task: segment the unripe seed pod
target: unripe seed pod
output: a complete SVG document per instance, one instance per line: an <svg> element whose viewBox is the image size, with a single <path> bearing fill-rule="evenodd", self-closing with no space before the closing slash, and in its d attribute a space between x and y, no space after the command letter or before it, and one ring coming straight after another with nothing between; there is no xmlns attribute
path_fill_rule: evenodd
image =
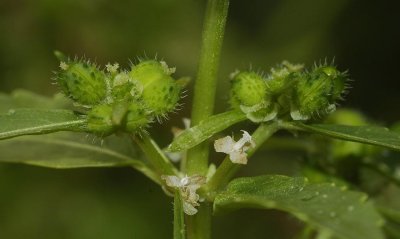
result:
<svg viewBox="0 0 400 239"><path fill-rule="evenodd" d="M128 73L124 72L121 72L114 77L112 81L112 87L111 94L113 98L114 101L129 101L138 100L142 96L143 88L143 87L140 82L131 78Z"/></svg>
<svg viewBox="0 0 400 239"><path fill-rule="evenodd" d="M88 129L89 131L100 135L105 136L112 134L115 130L116 128L113 123L112 117L113 113L113 107L110 105L97 105L90 110L88 114Z"/></svg>
<svg viewBox="0 0 400 239"><path fill-rule="evenodd" d="M346 81L347 77L346 73L343 73L339 71L334 67L330 66L324 66L318 70L322 71L331 78L332 83L331 98L332 101L337 101L335 100L341 99L344 89L345 91L346 85Z"/></svg>
<svg viewBox="0 0 400 239"><path fill-rule="evenodd" d="M234 108L236 108L242 105L247 107L251 107L259 104L265 101L266 89L267 89L266 82L261 76L254 72L241 72L236 74L231 81L232 84L231 89L231 103Z"/></svg>
<svg viewBox="0 0 400 239"><path fill-rule="evenodd" d="M297 64L292 64L286 61L283 61L278 67L274 68L271 69L271 73L268 75L267 80L267 90L269 94L273 95L277 95L292 87L293 87L296 82L296 77L301 70L303 69L303 65Z"/></svg>
<svg viewBox="0 0 400 239"><path fill-rule="evenodd" d="M167 67L165 63L161 63L153 60L144 61L135 66L133 66L129 74L132 79L138 81L143 87L142 98L144 102L151 111L157 116L163 116L167 113L171 111L176 107L177 103L180 98L181 87L170 75L174 70Z"/></svg>
<svg viewBox="0 0 400 239"><path fill-rule="evenodd" d="M65 94L79 104L87 106L92 106L101 103L106 97L107 91L106 80L106 75L95 66L88 62L74 61L70 61L66 62L60 62L61 72L57 76L57 80L62 89Z"/></svg>
<svg viewBox="0 0 400 239"><path fill-rule="evenodd" d="M131 103L129 106L128 111L126 117L126 125L125 127L127 132L136 132L142 128L146 127L151 121L145 109L142 107L137 103Z"/></svg>
<svg viewBox="0 0 400 239"><path fill-rule="evenodd" d="M233 76L232 82L231 95L231 104L233 108L237 108L244 112L249 119L254 122L263 122L271 120L275 118L277 114L277 109L274 104L271 100L271 96L267 94L267 87L265 79L258 74L254 72L240 72Z"/></svg>
<svg viewBox="0 0 400 239"><path fill-rule="evenodd" d="M292 120L307 120L313 117L322 115L333 112L336 108L335 104L337 100L341 99L341 95L344 89L346 79L345 74L341 73L331 66L323 66L315 68L312 72L301 74L299 77L296 89L293 91L291 113Z"/></svg>

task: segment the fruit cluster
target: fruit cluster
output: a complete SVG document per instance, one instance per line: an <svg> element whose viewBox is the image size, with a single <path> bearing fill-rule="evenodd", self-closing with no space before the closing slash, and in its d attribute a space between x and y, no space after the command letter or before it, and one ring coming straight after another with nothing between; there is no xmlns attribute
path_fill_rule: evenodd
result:
<svg viewBox="0 0 400 239"><path fill-rule="evenodd" d="M73 100L75 104L84 108L88 118L88 131L104 136L109 135L117 131L122 131L135 133L142 130L155 119L159 120L166 117L169 112L173 111L177 107L183 85L171 76L175 70L174 68L169 68L166 63L162 61L148 60L142 61L136 65L132 65L130 71L118 70L119 66L117 63L113 65L107 64L104 70L99 69L96 65L84 60L71 60L64 57L58 57L62 59L60 65L61 70L56 74L56 80L64 94Z"/></svg>
<svg viewBox="0 0 400 239"><path fill-rule="evenodd" d="M277 67L271 69L270 73L266 76L253 72L247 71L234 73L231 81L232 84L230 96L231 107L239 109L246 114L248 118L254 122L264 122L272 120L278 117L282 119L301 120L307 120L319 117L334 111L336 102L341 99L346 87L346 82L347 78L346 73L339 72L336 68L327 64L319 65L308 71L304 69L302 65L296 65L285 61Z"/></svg>

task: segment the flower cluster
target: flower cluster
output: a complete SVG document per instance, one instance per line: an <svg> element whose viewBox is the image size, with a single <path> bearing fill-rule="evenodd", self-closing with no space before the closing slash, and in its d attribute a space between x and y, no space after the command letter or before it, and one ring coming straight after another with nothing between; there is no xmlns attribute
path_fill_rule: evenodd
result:
<svg viewBox="0 0 400 239"><path fill-rule="evenodd" d="M184 212L188 215L193 215L197 213L196 207L199 206L200 196L196 192L200 187L206 183L206 178L202 176L198 175L190 176L186 176L181 178L177 176L169 175L162 175L162 179L166 181L167 186L174 188L180 191L181 196L183 201L183 208Z"/></svg>
<svg viewBox="0 0 400 239"><path fill-rule="evenodd" d="M88 116L88 122L87 131L95 133L104 136L111 134L117 131L136 132L141 131L156 119L160 121L161 119L166 117L168 113L175 110L178 104L183 86L179 80L175 80L171 75L175 72L175 68L169 68L165 62L159 62L155 60L146 60L131 66L130 70L120 70L118 63L106 65L104 70L99 69L96 65L84 60L71 60L61 56L60 70L56 76L56 80L62 91L70 98L74 101L75 105L82 107Z"/></svg>
<svg viewBox="0 0 400 239"><path fill-rule="evenodd" d="M308 71L304 69L303 65L294 64L284 61L283 63L272 69L267 76L263 76L255 72L237 72L232 75L231 97L230 101L233 108L240 109L248 118L254 122L264 122L272 120L278 117L285 119L290 118L293 120L308 120L331 112L336 109L335 105L338 100L341 100L346 88L346 73L339 72L336 68L325 63L315 67Z"/></svg>

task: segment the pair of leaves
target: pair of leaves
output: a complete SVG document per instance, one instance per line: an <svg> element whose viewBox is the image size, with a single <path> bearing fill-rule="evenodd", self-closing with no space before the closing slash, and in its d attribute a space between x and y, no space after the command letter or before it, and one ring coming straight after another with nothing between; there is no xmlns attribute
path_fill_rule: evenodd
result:
<svg viewBox="0 0 400 239"><path fill-rule="evenodd" d="M293 122L294 123L282 123L281 128L298 130L320 134L325 136L348 141L351 141L385 147L391 149L400 151L400 134L396 132L390 131L387 128L374 126L353 126L343 125L321 124L311 124L311 125ZM206 140L215 134L225 129L234 124L246 119L243 113L236 111L230 111L221 114L215 115L203 121L198 125L186 130L176 138L174 140L168 148L169 151L181 151L189 149L197 145Z"/></svg>
<svg viewBox="0 0 400 239"><path fill-rule="evenodd" d="M42 134L60 131L84 131L85 119L71 111L51 109L55 107L68 105L67 101L58 95L51 99L21 90L14 92L10 97L0 94L0 135L0 140L28 134ZM290 127L335 138L369 144L385 147L396 150L400 150L400 134L392 132L385 128L372 126L358 126L330 125L322 124L308 125L300 123L289 123ZM198 125L186 130L174 140L168 149L171 151L182 151L193 147L232 125L246 119L245 115L241 112L237 111L231 111L213 116L203 121ZM11 109L5 114L6 105L19 107L23 102L33 107L37 107L42 106L50 109Z"/></svg>
<svg viewBox="0 0 400 239"><path fill-rule="evenodd" d="M327 183L315 184L308 183L306 179L302 178L293 178L285 176L260 176L249 178L241 178L233 180L224 191L217 195L214 202L214 209L216 213L226 210L248 207L252 208L275 209L285 211L293 215L321 232L343 239L380 239L384 238L381 228L383 221L379 214L376 212L371 202L366 201L366 195L358 192L347 191L332 184Z"/></svg>

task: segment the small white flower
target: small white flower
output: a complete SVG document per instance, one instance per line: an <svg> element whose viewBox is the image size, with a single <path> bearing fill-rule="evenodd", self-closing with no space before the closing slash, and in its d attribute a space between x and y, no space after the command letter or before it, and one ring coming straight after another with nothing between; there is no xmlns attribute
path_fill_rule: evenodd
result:
<svg viewBox="0 0 400 239"><path fill-rule="evenodd" d="M173 67L170 68L165 61L160 61L160 63L163 69L166 74L170 75L174 73L175 73L176 69L177 68Z"/></svg>
<svg viewBox="0 0 400 239"><path fill-rule="evenodd" d="M122 72L120 73L114 77L113 82L113 87L115 87L127 84L128 83L131 81L131 78L127 72ZM107 67L110 65L108 64L106 67Z"/></svg>
<svg viewBox="0 0 400 239"><path fill-rule="evenodd" d="M190 176L191 177L186 176L181 178L177 176L171 175L162 175L161 178L166 181L167 186L178 189L181 194L183 202L183 206L184 212L188 215L193 215L197 213L197 209L195 207L199 206L199 202L200 198L196 191L198 189L204 184L206 183L206 178L202 176L198 175Z"/></svg>
<svg viewBox="0 0 400 239"><path fill-rule="evenodd" d="M119 67L119 64L118 63L114 63L113 65L110 63L109 62L106 66L106 70L110 73L114 73L112 74L116 73Z"/></svg>
<svg viewBox="0 0 400 239"><path fill-rule="evenodd" d="M59 67L63 70L67 70L69 66L69 65L62 61L61 60Z"/></svg>
<svg viewBox="0 0 400 239"><path fill-rule="evenodd" d="M250 134L242 129L243 134L241 139L240 139L236 142L231 136L227 136L223 138L219 139L214 142L214 147L216 151L217 152L221 152L229 155L230 160L234 163L241 164L247 164L247 155L246 151L252 147L254 148L255 144Z"/></svg>

